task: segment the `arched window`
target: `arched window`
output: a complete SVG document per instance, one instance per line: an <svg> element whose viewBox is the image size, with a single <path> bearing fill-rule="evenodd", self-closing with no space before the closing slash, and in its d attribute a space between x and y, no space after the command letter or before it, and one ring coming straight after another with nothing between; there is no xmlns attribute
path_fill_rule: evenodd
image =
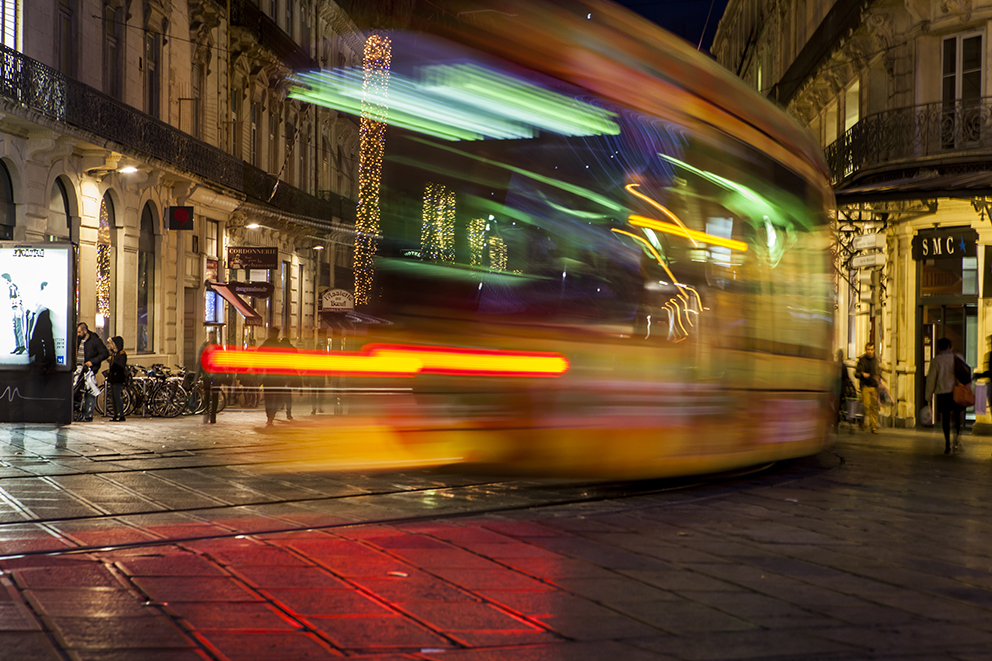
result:
<svg viewBox="0 0 992 661"><path fill-rule="evenodd" d="M140 223L140 232L138 244L137 330L136 349L138 353L154 353L154 343L155 241L155 216L151 203L146 203L142 212Z"/></svg>
<svg viewBox="0 0 992 661"><path fill-rule="evenodd" d="M13 196L12 184L9 172L4 164L0 161L0 240L13 240L13 236L14 228L16 224L16 214Z"/></svg>
<svg viewBox="0 0 992 661"><path fill-rule="evenodd" d="M109 193L103 196L100 209L97 243L96 289L96 312L95 319L96 333L105 340L114 335L114 317L113 313L114 297L114 286L113 277L115 258L112 240L113 235L112 230L116 224L114 206Z"/></svg>
<svg viewBox="0 0 992 661"><path fill-rule="evenodd" d="M72 227L71 214L69 205L68 192L64 184L60 179L56 179L50 193L48 233L52 240L72 240Z"/></svg>

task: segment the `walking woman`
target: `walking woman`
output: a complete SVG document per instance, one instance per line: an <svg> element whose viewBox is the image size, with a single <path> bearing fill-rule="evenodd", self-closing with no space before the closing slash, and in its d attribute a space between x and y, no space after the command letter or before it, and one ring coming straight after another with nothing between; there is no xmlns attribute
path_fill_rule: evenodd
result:
<svg viewBox="0 0 992 661"><path fill-rule="evenodd" d="M938 353L930 362L926 383L925 399L928 403L936 394L936 408L941 418L945 442L944 454L949 454L962 449L959 439L961 428L961 418L962 408L954 401L955 369L955 356L952 350L952 341L947 338L941 338L937 344ZM953 445L951 440L950 431L952 421L955 429Z"/></svg>
<svg viewBox="0 0 992 661"><path fill-rule="evenodd" d="M122 337L116 336L111 338L111 342L116 349L109 363L109 374L107 380L110 384L113 401L113 413L112 422L122 422L126 420L123 414L122 391L127 381L127 355L124 350L124 342Z"/></svg>

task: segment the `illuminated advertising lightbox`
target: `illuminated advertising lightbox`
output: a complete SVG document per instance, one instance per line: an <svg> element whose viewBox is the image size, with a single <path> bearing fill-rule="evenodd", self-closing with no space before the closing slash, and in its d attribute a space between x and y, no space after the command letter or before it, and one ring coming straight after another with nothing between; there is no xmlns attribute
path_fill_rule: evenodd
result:
<svg viewBox="0 0 992 661"><path fill-rule="evenodd" d="M0 242L0 369L27 368L33 364L42 365L49 369L58 368L68 369L69 361L71 324L70 313L72 300L70 296L73 253L73 245L60 243L21 244L13 242Z"/></svg>

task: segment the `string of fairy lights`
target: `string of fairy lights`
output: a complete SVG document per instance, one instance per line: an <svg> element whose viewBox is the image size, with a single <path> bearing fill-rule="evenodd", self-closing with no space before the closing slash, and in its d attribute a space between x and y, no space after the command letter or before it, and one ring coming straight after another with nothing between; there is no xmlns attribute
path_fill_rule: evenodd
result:
<svg viewBox="0 0 992 661"><path fill-rule="evenodd" d="M105 200L101 203L97 245L96 301L97 326L102 327L110 319L111 311L111 247L110 214Z"/></svg>
<svg viewBox="0 0 992 661"><path fill-rule="evenodd" d="M385 122L388 118L388 106L383 103L371 102L370 98L387 99L390 73L391 41L383 35L373 33L366 42L363 57L364 75L362 109L360 122L359 195L356 217L356 228L354 262L355 284L355 303L361 305L368 304L374 276L374 260L380 228L379 199L385 141Z"/></svg>
<svg viewBox="0 0 992 661"><path fill-rule="evenodd" d="M468 222L468 240L470 251L470 265L474 267L479 267L483 266L485 242L485 234L487 222L484 218L474 218Z"/></svg>
<svg viewBox="0 0 992 661"><path fill-rule="evenodd" d="M424 259L437 262L453 262L455 258L455 238L456 196L454 191L441 184L429 183L425 186L421 234L421 253Z"/></svg>
<svg viewBox="0 0 992 661"><path fill-rule="evenodd" d="M489 240L490 269L494 271L507 271L508 251L506 243L499 237L493 235Z"/></svg>

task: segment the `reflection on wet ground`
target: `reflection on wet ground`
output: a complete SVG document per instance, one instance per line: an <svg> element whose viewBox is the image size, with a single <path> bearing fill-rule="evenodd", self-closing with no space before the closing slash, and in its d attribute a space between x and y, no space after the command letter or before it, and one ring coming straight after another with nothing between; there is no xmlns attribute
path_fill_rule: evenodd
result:
<svg viewBox="0 0 992 661"><path fill-rule="evenodd" d="M833 452L726 479L592 484L437 470L327 472L262 470L281 444L233 416L216 429L181 420L152 427L75 426L63 431L28 426L0 431L0 547L9 585L0 648L24 652L16 658L100 658L157 651L169 659L326 658L343 654L386 659L569 659L864 658L883 653L890 658L981 658L992 644L986 625L992 608L992 542L987 485L992 468L992 443L968 436L964 454L944 457L939 435L891 430L874 436L841 434ZM90 552L58 553L84 546Z"/></svg>

